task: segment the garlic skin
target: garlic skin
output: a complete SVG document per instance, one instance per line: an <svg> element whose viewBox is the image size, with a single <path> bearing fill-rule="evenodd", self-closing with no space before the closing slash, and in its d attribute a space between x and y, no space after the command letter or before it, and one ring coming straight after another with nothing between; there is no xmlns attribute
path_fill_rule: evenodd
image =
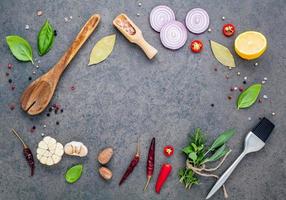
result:
<svg viewBox="0 0 286 200"><path fill-rule="evenodd" d="M49 166L54 165L60 162L64 153L63 145L55 140L55 139L49 136L45 136L38 144L37 153L37 158L41 164L47 165Z"/></svg>
<svg viewBox="0 0 286 200"><path fill-rule="evenodd" d="M73 141L68 143L64 146L64 150L65 154L73 156L85 157L88 153L88 149L87 148L82 142Z"/></svg>

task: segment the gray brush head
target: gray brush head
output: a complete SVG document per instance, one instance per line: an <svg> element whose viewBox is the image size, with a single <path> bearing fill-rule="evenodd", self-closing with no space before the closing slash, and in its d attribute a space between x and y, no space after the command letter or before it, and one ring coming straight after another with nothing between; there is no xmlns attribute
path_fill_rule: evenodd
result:
<svg viewBox="0 0 286 200"><path fill-rule="evenodd" d="M266 141L270 135L275 126L273 123L266 118L264 117L256 126L252 131L257 137L258 137L265 143Z"/></svg>

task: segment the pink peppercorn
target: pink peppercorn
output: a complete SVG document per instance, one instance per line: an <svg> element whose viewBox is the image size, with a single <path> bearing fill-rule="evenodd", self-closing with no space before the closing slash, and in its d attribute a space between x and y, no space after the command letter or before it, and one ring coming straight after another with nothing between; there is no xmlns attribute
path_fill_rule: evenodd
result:
<svg viewBox="0 0 286 200"><path fill-rule="evenodd" d="M241 92L245 89L241 86L239 88L240 93Z"/></svg>
<svg viewBox="0 0 286 200"><path fill-rule="evenodd" d="M70 88L72 91L75 90L75 86L71 86Z"/></svg>
<svg viewBox="0 0 286 200"><path fill-rule="evenodd" d="M8 65L8 69L12 69L12 65L13 66L10 62Z"/></svg>

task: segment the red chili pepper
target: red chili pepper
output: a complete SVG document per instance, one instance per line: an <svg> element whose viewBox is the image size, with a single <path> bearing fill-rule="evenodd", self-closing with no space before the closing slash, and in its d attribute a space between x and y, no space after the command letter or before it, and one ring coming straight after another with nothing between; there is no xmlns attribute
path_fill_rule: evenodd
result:
<svg viewBox="0 0 286 200"><path fill-rule="evenodd" d="M153 174L154 170L155 154L155 138L153 138L150 145L149 150L147 161L146 167L147 181L145 186L144 191L146 190L149 183Z"/></svg>
<svg viewBox="0 0 286 200"><path fill-rule="evenodd" d="M121 179L119 183L120 186L128 177L133 171L134 169L137 165L140 159L140 152L139 141L138 139L137 147L137 151L135 155L131 161L129 165Z"/></svg>
<svg viewBox="0 0 286 200"><path fill-rule="evenodd" d="M160 191L163 185L167 179L172 169L172 168L171 164L167 163L164 163L161 168L161 170L159 176L158 176L155 188L155 191L158 193L160 193Z"/></svg>
<svg viewBox="0 0 286 200"><path fill-rule="evenodd" d="M228 37L232 36L235 32L235 26L232 24L225 24L223 27L222 31L225 36Z"/></svg>
<svg viewBox="0 0 286 200"><path fill-rule="evenodd" d="M164 148L164 155L168 157L172 156L174 153L174 147L170 145L166 146Z"/></svg>
<svg viewBox="0 0 286 200"><path fill-rule="evenodd" d="M24 142L17 132L13 129L12 130L12 131L15 135L21 142L23 145L23 153L28 164L30 168L31 172L31 176L35 175L34 174L35 166L35 164L32 152L31 151L27 144L25 143Z"/></svg>
<svg viewBox="0 0 286 200"><path fill-rule="evenodd" d="M203 50L203 45L202 41L198 40L193 40L189 46L189 47L194 53L198 53L201 52L202 48Z"/></svg>

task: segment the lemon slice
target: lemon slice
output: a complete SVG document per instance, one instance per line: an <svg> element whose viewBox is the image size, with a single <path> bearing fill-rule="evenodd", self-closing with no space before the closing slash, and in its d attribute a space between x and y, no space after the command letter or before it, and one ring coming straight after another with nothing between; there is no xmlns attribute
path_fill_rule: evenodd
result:
<svg viewBox="0 0 286 200"><path fill-rule="evenodd" d="M267 40L265 36L262 33L254 31L246 31L248 32L244 32L237 36L237 37L234 44L236 53L242 58L248 60L256 59L257 58L261 56L265 51L267 47Z"/></svg>

